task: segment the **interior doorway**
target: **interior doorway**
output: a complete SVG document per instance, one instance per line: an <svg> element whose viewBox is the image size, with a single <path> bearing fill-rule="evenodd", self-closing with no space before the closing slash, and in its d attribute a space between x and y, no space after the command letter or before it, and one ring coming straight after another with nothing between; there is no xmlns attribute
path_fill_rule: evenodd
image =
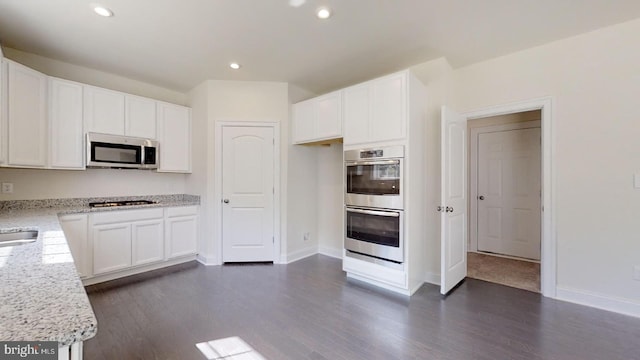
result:
<svg viewBox="0 0 640 360"><path fill-rule="evenodd" d="M531 110L469 120L467 124L469 159L469 195L468 199L469 225L467 276L540 293L541 228L542 214L541 110Z"/></svg>

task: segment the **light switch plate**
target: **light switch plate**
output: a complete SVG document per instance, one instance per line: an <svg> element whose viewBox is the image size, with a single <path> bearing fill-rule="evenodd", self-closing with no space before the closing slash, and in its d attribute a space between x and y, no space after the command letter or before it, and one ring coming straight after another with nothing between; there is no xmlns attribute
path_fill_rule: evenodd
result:
<svg viewBox="0 0 640 360"><path fill-rule="evenodd" d="M640 189L640 173L636 173L638 174L634 174L634 188L639 189Z"/></svg>

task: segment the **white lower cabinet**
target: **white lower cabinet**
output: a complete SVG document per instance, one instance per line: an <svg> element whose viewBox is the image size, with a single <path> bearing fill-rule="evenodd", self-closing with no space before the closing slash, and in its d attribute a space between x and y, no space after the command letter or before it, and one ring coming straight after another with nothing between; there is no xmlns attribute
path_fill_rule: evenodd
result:
<svg viewBox="0 0 640 360"><path fill-rule="evenodd" d="M185 207L167 208L165 222L167 257L169 259L177 258L183 256L196 254L197 250L197 207L196 206Z"/></svg>
<svg viewBox="0 0 640 360"><path fill-rule="evenodd" d="M132 265L142 265L156 262L164 260L164 222L162 219L152 220L132 223Z"/></svg>
<svg viewBox="0 0 640 360"><path fill-rule="evenodd" d="M85 214L75 214L71 215L63 215L59 217L61 226L67 241L68 245L73 257L76 268L80 277L83 278L91 276L91 268L87 254L88 250L88 216Z"/></svg>
<svg viewBox="0 0 640 360"><path fill-rule="evenodd" d="M198 206L192 206L143 209L98 212L89 214L77 214L61 215L59 219L80 277L92 283L116 278L194 259L197 252L197 220Z"/></svg>
<svg viewBox="0 0 640 360"><path fill-rule="evenodd" d="M131 266L131 243L131 224L127 223L117 223L119 224L98 225L94 225L92 230L93 250L93 274L97 275L127 268Z"/></svg>

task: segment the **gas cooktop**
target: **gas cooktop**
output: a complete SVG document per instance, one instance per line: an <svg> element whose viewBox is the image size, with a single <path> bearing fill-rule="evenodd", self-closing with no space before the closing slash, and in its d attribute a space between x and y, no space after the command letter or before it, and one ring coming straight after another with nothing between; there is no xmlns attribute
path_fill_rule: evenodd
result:
<svg viewBox="0 0 640 360"><path fill-rule="evenodd" d="M95 202L89 203L90 208L94 208L113 207L126 206L145 205L156 204L156 202L148 200L130 200L126 201L122 201L104 202Z"/></svg>

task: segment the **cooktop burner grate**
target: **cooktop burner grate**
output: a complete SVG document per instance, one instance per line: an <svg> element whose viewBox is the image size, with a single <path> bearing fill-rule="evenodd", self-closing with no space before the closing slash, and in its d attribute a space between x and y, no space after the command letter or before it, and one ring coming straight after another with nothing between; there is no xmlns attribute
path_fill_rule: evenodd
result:
<svg viewBox="0 0 640 360"><path fill-rule="evenodd" d="M130 200L126 201L103 202L93 202L88 204L92 208L115 207L123 206L127 206L146 205L155 204L156 202L148 200Z"/></svg>

